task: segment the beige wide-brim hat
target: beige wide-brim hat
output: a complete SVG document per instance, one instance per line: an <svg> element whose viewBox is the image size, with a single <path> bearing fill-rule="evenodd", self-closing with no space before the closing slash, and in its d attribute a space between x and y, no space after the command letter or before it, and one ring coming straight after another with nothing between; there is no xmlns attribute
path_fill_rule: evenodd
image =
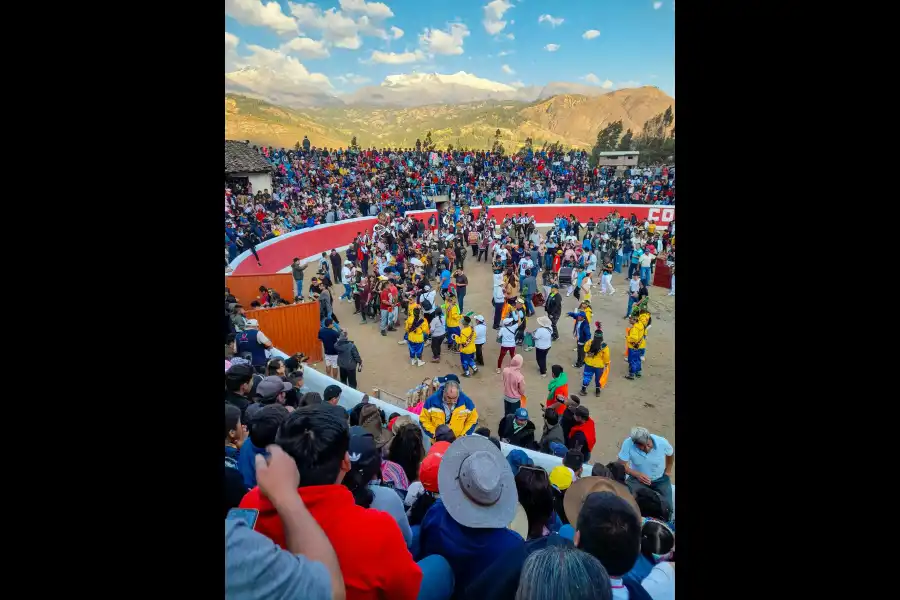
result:
<svg viewBox="0 0 900 600"><path fill-rule="evenodd" d="M537 320L538 325L542 326L543 327L552 327L552 323L549 317L545 315L544 316L538 317Z"/></svg>
<svg viewBox="0 0 900 600"><path fill-rule="evenodd" d="M587 496L595 492L610 492L626 500L632 506L639 519L641 515L640 510L634 497L628 487L609 478L592 476L579 479L570 486L566 492L563 505L566 517L574 527L577 522L578 516Z"/></svg>

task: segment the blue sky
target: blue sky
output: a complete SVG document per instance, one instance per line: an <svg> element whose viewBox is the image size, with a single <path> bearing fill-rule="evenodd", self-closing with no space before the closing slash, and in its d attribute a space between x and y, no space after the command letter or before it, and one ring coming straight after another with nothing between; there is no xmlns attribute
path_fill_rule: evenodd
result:
<svg viewBox="0 0 900 600"><path fill-rule="evenodd" d="M377 85L388 75L416 72L454 73L462 70L486 79L516 86L543 85L553 80L586 83L610 89L653 84L674 97L674 0L570 0L566 2L545 2L534 0L462 0L456 3L416 0L388 0L379 3L362 0L321 0L317 2L295 2L268 0L225 0L226 73L245 66L266 68L271 81L258 82L260 86L307 85L335 93L351 91L363 85Z"/></svg>

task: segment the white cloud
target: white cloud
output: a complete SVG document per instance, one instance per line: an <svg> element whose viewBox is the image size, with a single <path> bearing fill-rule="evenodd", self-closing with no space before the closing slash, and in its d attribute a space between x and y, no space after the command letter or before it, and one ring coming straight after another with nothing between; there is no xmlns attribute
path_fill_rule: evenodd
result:
<svg viewBox="0 0 900 600"><path fill-rule="evenodd" d="M613 87L613 85L614 85L612 81L607 79L603 82L601 86L605 89L609 89Z"/></svg>
<svg viewBox="0 0 900 600"><path fill-rule="evenodd" d="M237 48L239 44L239 38L233 34L226 31L225 34L225 61L225 72L233 71L236 68L240 61L239 57L237 53Z"/></svg>
<svg viewBox="0 0 900 600"><path fill-rule="evenodd" d="M503 72L510 75L515 74L515 71L510 67L507 64L503 64L501 68Z"/></svg>
<svg viewBox="0 0 900 600"><path fill-rule="evenodd" d="M564 18L555 18L548 14L543 14L539 16L538 23L547 22L554 28L560 25L564 22Z"/></svg>
<svg viewBox="0 0 900 600"><path fill-rule="evenodd" d="M370 78L355 74L351 73L346 74L337 76L336 79L342 83L348 84L347 83L355 85L360 85L371 82Z"/></svg>
<svg viewBox="0 0 900 600"><path fill-rule="evenodd" d="M594 84L599 84L600 82L599 78L594 74L592 73L588 73L587 75L583 76L582 80L583 79L588 82Z"/></svg>
<svg viewBox="0 0 900 600"><path fill-rule="evenodd" d="M360 48L362 44L361 35L388 40L392 37L379 24L380 19L394 15L388 6L382 3L366 3L361 0L344 0L340 5L349 12L364 13L355 20L334 7L324 11L317 5L312 3L301 4L289 3L291 13L301 27L320 31L325 42L336 47L354 50ZM399 36L394 32L395 40Z"/></svg>
<svg viewBox="0 0 900 600"><path fill-rule="evenodd" d="M544 49L549 52L553 52L557 51L560 47L560 45L556 44L548 44L544 46Z"/></svg>
<svg viewBox="0 0 900 600"><path fill-rule="evenodd" d="M340 0L339 3L342 9L350 13L356 13L363 14L377 20L389 18L394 16L392 10L386 4L379 2L367 2L364 0Z"/></svg>
<svg viewBox="0 0 900 600"><path fill-rule="evenodd" d="M246 57L239 57L238 70L225 73L226 90L233 90L262 97L277 104L289 104L298 99L307 98L312 94L332 91L333 87L328 77L321 73L311 73L295 58L278 51L265 48L255 45L248 45L247 49L251 54Z"/></svg>
<svg viewBox="0 0 900 600"><path fill-rule="evenodd" d="M515 40L515 37L513 33L509 33L507 34L506 35L507 39L511 40Z"/></svg>
<svg viewBox="0 0 900 600"><path fill-rule="evenodd" d="M499 57L503 57L514 53L515 52L514 50L508 51L504 50L504 51L499 52L497 56Z"/></svg>
<svg viewBox="0 0 900 600"><path fill-rule="evenodd" d="M515 88L520 88L524 87L524 83L521 81L516 80L510 83L509 85Z"/></svg>
<svg viewBox="0 0 900 600"><path fill-rule="evenodd" d="M419 37L419 41L422 49L435 54L448 55L458 55L463 54L463 48L464 38L470 35L468 27L462 23L451 23L448 31L426 28Z"/></svg>
<svg viewBox="0 0 900 600"><path fill-rule="evenodd" d="M421 61L425 59L425 55L419 50L412 52L397 53L393 52L384 52L375 50L367 62L382 64L406 64Z"/></svg>
<svg viewBox="0 0 900 600"><path fill-rule="evenodd" d="M654 10L657 10L661 8L663 4L663 2L661 2L657 1L659 2L654 2L653 5Z"/></svg>
<svg viewBox="0 0 900 600"><path fill-rule="evenodd" d="M320 40L318 41L303 37L297 37L282 45L279 49L284 53L288 53L296 55L303 58L327 58L330 54L324 42Z"/></svg>
<svg viewBox="0 0 900 600"><path fill-rule="evenodd" d="M484 18L482 22L485 29L489 34L494 35L499 33L507 26L507 21L502 20L504 13L514 6L505 0L493 0L483 7L484 13Z"/></svg>
<svg viewBox="0 0 900 600"><path fill-rule="evenodd" d="M390 29L393 39L400 39L404 34L404 30L401 29L393 25Z"/></svg>
<svg viewBox="0 0 900 600"><path fill-rule="evenodd" d="M265 4L263 0L225 0L225 13L244 25L267 27L282 35L296 33L297 25L294 19L284 14L280 4L274 0Z"/></svg>
<svg viewBox="0 0 900 600"><path fill-rule="evenodd" d="M584 32L582 35L583 38L588 40L593 39L601 35L600 31L595 29L591 29Z"/></svg>

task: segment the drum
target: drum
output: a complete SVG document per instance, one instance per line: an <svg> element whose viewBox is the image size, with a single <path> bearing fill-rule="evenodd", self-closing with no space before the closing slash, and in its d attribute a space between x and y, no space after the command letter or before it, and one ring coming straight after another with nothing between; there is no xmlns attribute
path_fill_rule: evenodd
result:
<svg viewBox="0 0 900 600"><path fill-rule="evenodd" d="M561 267L558 276L558 283L560 286L567 285L571 285L573 280L573 267Z"/></svg>

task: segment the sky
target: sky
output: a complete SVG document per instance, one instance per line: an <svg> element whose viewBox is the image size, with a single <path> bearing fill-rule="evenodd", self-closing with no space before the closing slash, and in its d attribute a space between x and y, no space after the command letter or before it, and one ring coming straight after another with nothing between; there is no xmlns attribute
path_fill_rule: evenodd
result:
<svg viewBox="0 0 900 600"><path fill-rule="evenodd" d="M379 85L387 75L434 72L448 74L462 71L513 86L540 86L553 81L575 82L613 89L651 85L675 96L674 58L675 20L674 0L569 0L563 3L534 0L460 0L454 3L417 0L388 0L379 3L362 0L321 0L317 2L291 2L284 0L225 0L225 73L244 67L264 67L259 87L308 86L333 94L348 93L364 85Z"/></svg>

